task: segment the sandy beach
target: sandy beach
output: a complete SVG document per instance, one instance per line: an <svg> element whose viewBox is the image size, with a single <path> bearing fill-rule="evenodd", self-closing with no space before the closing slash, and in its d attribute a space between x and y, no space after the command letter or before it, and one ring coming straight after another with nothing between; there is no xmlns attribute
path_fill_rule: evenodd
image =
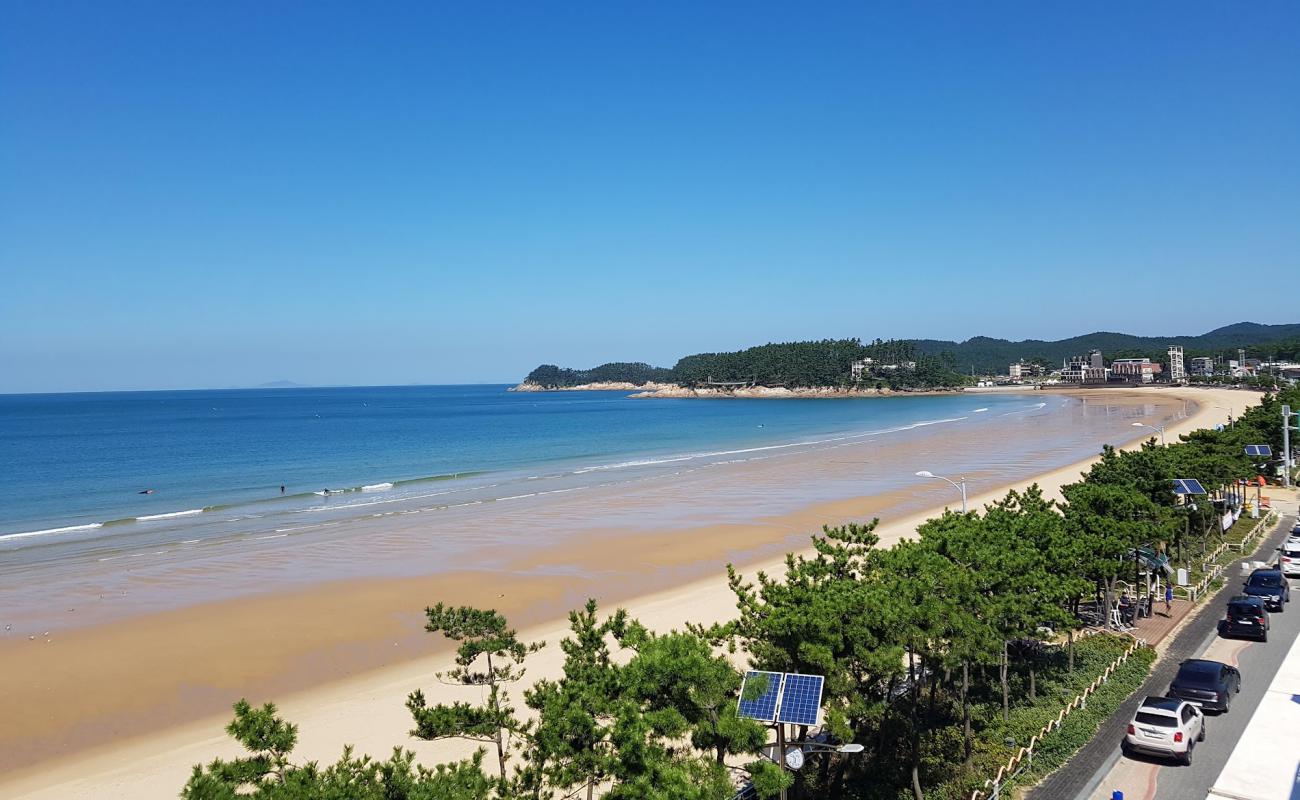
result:
<svg viewBox="0 0 1300 800"><path fill-rule="evenodd" d="M744 565L744 571L779 571L784 552L806 546L807 535L824 525L883 516L878 532L885 546L913 533L919 523L957 500L950 487L937 481L864 496L814 502L794 511L685 521L664 531L625 525L617 537L595 525L553 545L523 550L503 543L487 551L477 565L434 575L340 580L67 628L43 641L5 641L0 647L6 678L0 697L8 713L1 736L0 795L18 798L159 798L176 796L192 764L236 753L223 731L229 704L243 694L256 703L273 699L301 731L295 759L336 759L344 744L382 756L398 745L414 750L427 764L472 752L469 744L420 742L406 735L411 723L403 703L408 692L421 687L433 702L465 695L465 689L437 684L432 675L449 665L448 648L421 631L423 607L439 601L497 608L530 640L557 643L567 632L566 613L591 595L610 611L619 604L654 629L727 619L735 607L721 568L727 561ZM1195 411L1168 424L1166 437L1224 422L1258 400L1256 393L1217 389L1102 390L1116 402L1191 401ZM1092 459L1086 459L1007 484L973 480L973 508L1034 481L1055 497ZM528 662L530 678L557 673L562 653L550 645ZM799 461L760 469L814 468L829 456L810 452ZM1121 441L1132 447L1144 436L1133 428Z"/></svg>

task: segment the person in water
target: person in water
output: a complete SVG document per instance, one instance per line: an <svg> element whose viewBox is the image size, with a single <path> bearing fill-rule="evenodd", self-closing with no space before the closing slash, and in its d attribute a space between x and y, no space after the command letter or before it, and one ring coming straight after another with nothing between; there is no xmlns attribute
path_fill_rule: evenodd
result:
<svg viewBox="0 0 1300 800"><path fill-rule="evenodd" d="M283 496L285 494L286 488L283 484L280 487L280 492Z"/></svg>

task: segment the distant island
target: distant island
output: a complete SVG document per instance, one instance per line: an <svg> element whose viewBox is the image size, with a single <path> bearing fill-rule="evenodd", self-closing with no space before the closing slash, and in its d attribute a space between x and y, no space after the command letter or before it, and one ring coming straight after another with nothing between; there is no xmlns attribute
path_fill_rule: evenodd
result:
<svg viewBox="0 0 1300 800"><path fill-rule="evenodd" d="M1047 368L1082 354L1103 350L1117 358L1159 360L1173 343L1184 348L1189 359L1196 357L1219 360L1238 358L1241 351L1255 360L1300 359L1300 324L1265 325L1244 321L1195 336L1145 337L1113 332L1098 332L1056 341L1027 340L1013 341L976 336L963 342L936 340L875 340L867 344L856 338L767 344L733 352L693 354L682 358L670 369L641 362L612 362L585 370L543 364L532 371L511 391L617 390L638 392L637 397L712 397L855 396L907 392L956 391L978 382L976 377L1004 374L1010 364L1037 364Z"/></svg>
<svg viewBox="0 0 1300 800"><path fill-rule="evenodd" d="M253 388L266 389L293 388L304 388L302 384L287 380L278 380L260 384Z"/></svg>

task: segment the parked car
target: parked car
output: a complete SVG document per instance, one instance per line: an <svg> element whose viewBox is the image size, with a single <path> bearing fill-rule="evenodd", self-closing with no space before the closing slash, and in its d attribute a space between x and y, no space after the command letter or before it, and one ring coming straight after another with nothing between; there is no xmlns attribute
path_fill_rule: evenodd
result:
<svg viewBox="0 0 1300 800"><path fill-rule="evenodd" d="M1300 539L1294 540L1288 539L1279 549L1279 556L1277 564L1278 569L1287 577L1300 577Z"/></svg>
<svg viewBox="0 0 1300 800"><path fill-rule="evenodd" d="M1256 639L1262 642L1267 641L1270 624L1270 619L1264 600L1258 597L1240 595L1230 599L1227 606L1224 619L1220 624L1220 634L1226 636L1242 636Z"/></svg>
<svg viewBox="0 0 1300 800"><path fill-rule="evenodd" d="M1229 711L1232 695L1240 691L1241 677L1239 670L1226 664L1206 659L1188 659L1183 662L1167 693L1169 697L1184 700L1205 709L1210 709L1225 713Z"/></svg>
<svg viewBox="0 0 1300 800"><path fill-rule="evenodd" d="M1274 568L1261 568L1253 571L1246 582L1243 590L1244 594L1262 598L1270 611L1282 612L1286 603L1289 602L1289 584L1282 571Z"/></svg>
<svg viewBox="0 0 1300 800"><path fill-rule="evenodd" d="M1185 765L1190 765L1195 744L1205 740L1205 722L1202 712L1191 703L1176 698L1147 697L1139 707L1128 727L1122 746L1126 752L1137 751L1175 758Z"/></svg>

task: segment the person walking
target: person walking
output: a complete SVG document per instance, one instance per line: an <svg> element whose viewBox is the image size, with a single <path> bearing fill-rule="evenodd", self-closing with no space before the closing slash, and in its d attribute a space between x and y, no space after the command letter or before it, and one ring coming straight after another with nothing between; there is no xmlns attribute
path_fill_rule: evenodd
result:
<svg viewBox="0 0 1300 800"><path fill-rule="evenodd" d="M1172 584L1166 583L1164 599L1166 610L1166 617L1171 616L1171 607L1173 596Z"/></svg>

